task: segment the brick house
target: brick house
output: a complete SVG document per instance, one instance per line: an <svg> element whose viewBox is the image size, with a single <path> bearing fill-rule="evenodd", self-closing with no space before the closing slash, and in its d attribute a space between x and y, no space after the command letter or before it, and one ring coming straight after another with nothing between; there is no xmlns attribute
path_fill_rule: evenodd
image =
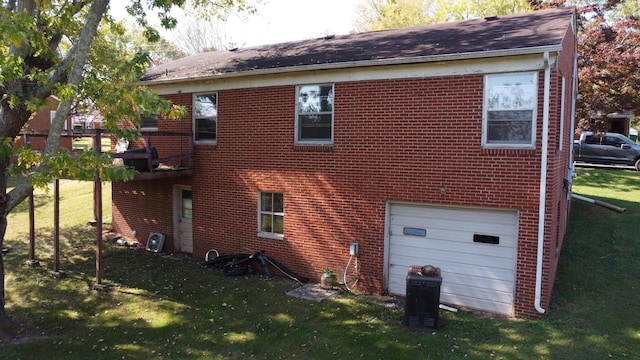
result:
<svg viewBox="0 0 640 360"><path fill-rule="evenodd" d="M38 112L26 123L21 132L21 136L16 140L15 147L18 148L25 143L29 143L32 149L38 151L43 151L45 147L46 137L49 131L57 108L60 100L52 96L46 99L46 105ZM73 142L72 137L61 136L59 146L71 150L73 146ZM70 117L65 120L65 124L63 130L72 130L71 117Z"/></svg>
<svg viewBox="0 0 640 360"><path fill-rule="evenodd" d="M198 54L149 69L141 83L190 111L181 121L158 120L144 126L153 131L189 131L195 142L191 172L168 175L158 170L132 181L113 183L113 223L118 232L145 242L150 232L166 234L164 252L186 252L201 260L212 247L224 253L264 250L296 273L318 280L323 269L329 268L352 279L358 276L358 291L404 295L408 268L412 265L432 265L442 269L442 303L520 317L541 317L548 307L569 211L574 104L576 84L576 14L570 7L515 15L341 36ZM184 140L154 139L159 156L185 148ZM356 256L349 253L352 242L359 244Z"/></svg>

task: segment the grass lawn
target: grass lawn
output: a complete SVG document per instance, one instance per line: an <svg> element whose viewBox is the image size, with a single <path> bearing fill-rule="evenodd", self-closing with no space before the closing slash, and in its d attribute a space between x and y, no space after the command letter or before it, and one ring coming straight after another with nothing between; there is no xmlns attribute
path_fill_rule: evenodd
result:
<svg viewBox="0 0 640 360"><path fill-rule="evenodd" d="M93 147L93 142L94 138L89 136L90 137L82 137L74 138L73 143L73 148L79 150L85 150ZM111 141L109 137L104 135L101 138L101 152L109 152L111 149Z"/></svg>
<svg viewBox="0 0 640 360"><path fill-rule="evenodd" d="M106 241L104 255L104 283L109 285L110 291L91 290L95 274L94 229L85 224L92 219L92 183L62 182L61 233L63 246L61 267L68 276L60 280L48 275L52 265L52 192L36 196L37 256L43 266L36 269L25 265L28 255L28 221L26 207L19 208L11 215L5 246L12 249L6 256L7 309L19 325L18 334L29 341L0 345L0 359L292 359L632 359L640 354L640 302L638 298L640 267L640 174L634 171L580 168L574 183L575 193L627 208L629 213L622 214L579 200L573 201L570 229L565 241L549 316L541 320L504 319L467 313L441 311L439 331L418 333L403 326L404 307L384 304L367 297L347 295L331 298L319 303L288 297L285 293L297 285L285 279L266 280L258 276L226 277L191 260L127 249ZM110 188L104 185L105 221L110 221Z"/></svg>

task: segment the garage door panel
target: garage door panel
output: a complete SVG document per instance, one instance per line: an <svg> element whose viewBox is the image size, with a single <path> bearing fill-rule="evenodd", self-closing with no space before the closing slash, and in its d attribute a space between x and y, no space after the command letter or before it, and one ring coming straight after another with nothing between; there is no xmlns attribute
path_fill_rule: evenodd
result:
<svg viewBox="0 0 640 360"><path fill-rule="evenodd" d="M453 284L449 284L445 285L444 282L441 288L441 298L442 302L453 303L452 299L461 298L472 300L475 302L480 301L492 302L508 304L513 303L513 296L511 293L503 292L493 292L488 289L483 289L460 286ZM473 304L462 304L458 303L458 304L470 307L476 308Z"/></svg>
<svg viewBox="0 0 640 360"><path fill-rule="evenodd" d="M448 284L455 284L467 286L471 288L489 287L498 291L502 291L513 292L513 283L510 278L514 276L507 271L485 271L473 274L469 273L451 272L445 271L441 269L441 274L443 281ZM403 280L399 282L401 288L406 285L406 281L405 281L408 270L408 268L396 266L390 271L391 278L397 278ZM403 290L401 289L400 294L405 295Z"/></svg>
<svg viewBox="0 0 640 360"><path fill-rule="evenodd" d="M452 289L463 290L462 293L467 293L467 292L475 294L479 297L486 297L490 298L492 293L505 293L509 294L513 293L513 282L499 279L492 277L471 276L463 274L447 273L442 275L444 280L446 274L446 285ZM486 294L486 296L479 296L482 294Z"/></svg>
<svg viewBox="0 0 640 360"><path fill-rule="evenodd" d="M428 252L418 252L420 251L408 252L406 249L401 251L394 251L390 253L394 260L393 265L402 265L406 267L413 265L429 265L450 263L455 264L464 264L489 267L506 268L513 268L513 260L505 257L485 256L480 256L483 254L471 253L455 253L444 250L432 250Z"/></svg>
<svg viewBox="0 0 640 360"><path fill-rule="evenodd" d="M517 213L499 210L477 209L479 210L467 209L428 207L413 207L400 205L401 207L395 207L391 213L391 217L398 217L408 221L414 221L414 220L431 222L436 224L451 221L455 221L461 223L477 222L478 223L490 223L493 225L511 225L517 218Z"/></svg>
<svg viewBox="0 0 640 360"><path fill-rule="evenodd" d="M451 218L443 218L431 219L414 216L410 217L392 216L391 220L394 225L412 227L424 227L434 229L456 229L464 231L472 231L479 225L484 228L487 223L487 220L481 217L469 219L455 217ZM509 233L510 229L513 224L506 224L491 222L491 229L498 233Z"/></svg>
<svg viewBox="0 0 640 360"><path fill-rule="evenodd" d="M404 235L401 229L398 231L392 231L390 235L394 237L401 246L407 246L430 247L432 242L441 241L446 242L441 246L455 246L456 243L460 243L463 246L470 244L487 247L498 247L494 245L500 245L501 248L515 248L517 239L512 235L475 231L468 232L458 231L453 231L431 230L426 237ZM492 244L479 241L474 241L474 234L481 235L498 237L498 244Z"/></svg>
<svg viewBox="0 0 640 360"><path fill-rule="evenodd" d="M455 219L431 219L428 221L422 218L414 218L413 221L408 221L397 216L395 220L393 217L391 221L392 226L390 230L392 235L402 235L404 228L410 228L423 229L427 232L427 237L444 237L448 238L450 233L456 234L479 233L498 236L512 233L513 224L496 224L492 223L490 228L487 227L487 223L474 218L474 221ZM445 232L447 235L441 235L440 232ZM455 234L451 237L455 238Z"/></svg>
<svg viewBox="0 0 640 360"><path fill-rule="evenodd" d="M446 283L462 284L466 284L471 287L478 286L477 284L483 284L500 291L513 291L513 281L514 275L512 270L508 269L501 269L464 265L466 264L454 265L449 263L443 264L433 263L424 265L432 265L441 269L441 275ZM391 266L390 271L391 277L397 277L403 279L407 275L409 266Z"/></svg>
<svg viewBox="0 0 640 360"><path fill-rule="evenodd" d="M457 241L466 242L473 241L473 234L495 236L499 238L499 244L506 246L515 246L516 240L511 234L513 234L513 224L509 226L498 227L494 226L488 227L486 223L471 223L459 224L454 221L432 225L426 224L393 224L390 228L390 235L394 236L418 239L423 239L427 238L436 239L446 239L452 241ZM404 231L405 229L413 230L415 229L422 230L426 233L425 237L408 235Z"/></svg>
<svg viewBox="0 0 640 360"><path fill-rule="evenodd" d="M517 237L518 217L516 211L499 211L491 209L468 209L392 204L390 208L388 262L388 292L405 295L406 289L406 278L409 267L415 265L432 265L440 268L443 279L441 290L441 302L505 314L510 314L512 310L515 285L515 261L517 253ZM474 242L474 234L490 236L475 239L482 242ZM487 243L496 240L497 244ZM405 228L411 228L405 234Z"/></svg>
<svg viewBox="0 0 640 360"><path fill-rule="evenodd" d="M510 314L512 311L512 303L499 302L492 299L490 300L473 297L469 297L455 294L442 294L440 299L442 303L449 304L453 306L459 305L475 309L501 314Z"/></svg>
<svg viewBox="0 0 640 360"><path fill-rule="evenodd" d="M481 255L499 258L507 258L511 259L515 248L504 246L498 246L489 244L475 243L471 241L467 242L450 241L434 239L422 239L418 241L404 237L394 237L394 240L397 240L390 249L390 253L399 255L408 254L419 252L453 252L463 254Z"/></svg>
<svg viewBox="0 0 640 360"><path fill-rule="evenodd" d="M454 276L467 276L507 282L513 285L514 273L512 268L502 268L483 266L478 266L467 264L460 264L444 263L437 267L440 267L442 273L447 275L450 280L460 283L464 283L463 280L454 281Z"/></svg>

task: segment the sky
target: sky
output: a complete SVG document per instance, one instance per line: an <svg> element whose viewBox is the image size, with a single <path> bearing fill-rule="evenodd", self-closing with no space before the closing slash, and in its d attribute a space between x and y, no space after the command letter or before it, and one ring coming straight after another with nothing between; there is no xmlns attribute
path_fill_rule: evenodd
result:
<svg viewBox="0 0 640 360"><path fill-rule="evenodd" d="M363 0L264 0L265 4L260 6L256 15L250 16L248 20L242 21L236 18L230 19L226 30L227 36L240 46L250 46L284 42L322 37L326 35L336 35L347 34L353 30L353 23L355 19L356 7Z"/></svg>
<svg viewBox="0 0 640 360"><path fill-rule="evenodd" d="M353 29L357 5L365 0L262 0L255 15L245 15L246 20L232 15L229 19L224 30L226 40L238 47L244 47L316 38L328 35L338 35L350 33ZM111 0L112 15L120 19L128 19L124 7L128 4L128 0ZM149 21L154 22L156 16L150 16ZM181 17L174 11L173 16Z"/></svg>

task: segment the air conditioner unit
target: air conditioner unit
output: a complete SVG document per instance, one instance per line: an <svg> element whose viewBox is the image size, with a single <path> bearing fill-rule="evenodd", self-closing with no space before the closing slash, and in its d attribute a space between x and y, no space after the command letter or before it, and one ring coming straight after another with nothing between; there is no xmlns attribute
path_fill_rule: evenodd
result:
<svg viewBox="0 0 640 360"><path fill-rule="evenodd" d="M424 276L422 271L416 272L415 269L424 269L427 267L411 266L407 276L406 291L405 316L405 323L408 327L426 329L438 329L439 307L440 291L442 280L440 273L440 269L431 267L436 272L430 276Z"/></svg>
<svg viewBox="0 0 640 360"><path fill-rule="evenodd" d="M152 252L157 253L162 251L162 249L165 237L162 233L150 233L146 244L146 250Z"/></svg>

